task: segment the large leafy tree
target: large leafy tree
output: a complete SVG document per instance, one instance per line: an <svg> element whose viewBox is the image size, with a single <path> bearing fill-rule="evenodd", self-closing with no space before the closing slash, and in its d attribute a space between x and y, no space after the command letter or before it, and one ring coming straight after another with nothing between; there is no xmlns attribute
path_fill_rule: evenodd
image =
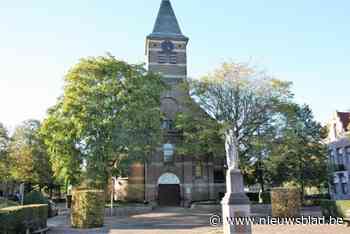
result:
<svg viewBox="0 0 350 234"><path fill-rule="evenodd" d="M186 107L185 111L181 112L176 115L175 122L175 129L182 133L182 140L178 142L177 147L177 153L184 155L194 155L198 157L209 156L220 156L225 155L225 150L223 146L224 142L222 135L222 129L220 124L214 119L205 112L193 99L186 95L187 96L183 96L181 100L185 107ZM185 82L179 87L186 93L188 92L190 87L189 83Z"/></svg>
<svg viewBox="0 0 350 234"><path fill-rule="evenodd" d="M43 125L42 134L46 138L46 143L49 147L56 174L72 180L77 183L83 178L91 182L91 186L97 187L106 185L108 177L111 173L111 167L117 164L120 158L126 155L130 158L141 159L148 155L159 141L160 135L160 95L165 88L158 75L147 73L141 65L130 65L111 56L106 56L83 59L69 71L65 78L64 94L59 100L56 106L51 109Z"/></svg>
<svg viewBox="0 0 350 234"><path fill-rule="evenodd" d="M317 186L326 182L325 154L323 142L324 131L319 123L314 120L309 106L300 106L292 102L293 95L290 91L290 83L281 81L268 76L264 72L260 72L247 64L225 64L219 69L198 81L190 82L191 97L205 110L208 115L199 114L194 116L194 111L179 115L177 121L178 125L184 132L184 150L197 152L201 150L221 156L225 153L219 148L224 149L223 142L219 140L218 135L224 137L227 131L232 129L236 140L241 162L241 168L245 176L245 180L248 185L260 184L263 191L268 186L281 186L286 182L296 182L302 189L306 186ZM214 118L216 123L211 122Z"/></svg>
<svg viewBox="0 0 350 234"><path fill-rule="evenodd" d="M20 182L24 182L37 184L42 185L49 185L53 184L53 178L51 166L48 155L46 147L43 141L40 137L38 133L40 126L40 122L36 120L29 120L24 122L19 126L15 129L14 133L11 138L11 141L9 145L9 159L10 171L13 179Z"/></svg>
<svg viewBox="0 0 350 234"><path fill-rule="evenodd" d="M273 124L281 106L290 101L292 95L290 91L290 83L281 81L273 78L247 64L225 63L222 67L198 81L194 81L190 83L191 96L208 114L213 119L220 124L220 132L224 135L228 134L229 129L233 131L236 144L239 151L241 163L241 168L247 175L251 159L257 156L252 154L253 147L252 144L256 138L257 134L262 135L267 128L264 127Z"/></svg>
<svg viewBox="0 0 350 234"><path fill-rule="evenodd" d="M272 179L272 184L278 186L282 185L286 182L292 182L298 185L304 194L305 187L315 186L321 189L322 186L327 186L327 148L323 141L327 134L326 129L321 126L321 124L315 121L311 110L308 105L300 106L296 104L292 104L285 116L285 120L280 132L280 135L275 138L271 152L271 156L269 159L267 171Z"/></svg>

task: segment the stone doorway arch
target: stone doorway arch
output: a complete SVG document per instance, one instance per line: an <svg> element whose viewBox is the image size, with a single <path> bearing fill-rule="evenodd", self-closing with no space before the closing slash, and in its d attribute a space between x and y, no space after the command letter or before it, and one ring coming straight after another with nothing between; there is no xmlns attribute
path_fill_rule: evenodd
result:
<svg viewBox="0 0 350 234"><path fill-rule="evenodd" d="M159 177L158 182L158 204L161 206L180 206L181 202L180 187L180 181L178 177L175 174L171 173L164 173Z"/></svg>

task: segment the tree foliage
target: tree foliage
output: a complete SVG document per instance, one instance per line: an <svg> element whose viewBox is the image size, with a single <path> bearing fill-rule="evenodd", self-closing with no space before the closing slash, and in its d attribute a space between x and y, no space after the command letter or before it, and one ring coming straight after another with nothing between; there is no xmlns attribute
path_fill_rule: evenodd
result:
<svg viewBox="0 0 350 234"><path fill-rule="evenodd" d="M109 55L103 57L83 59L69 71L65 78L64 94L59 100L56 106L51 109L43 125L42 133L50 150L56 174L79 182L81 178L76 175L81 175L93 182L93 186L105 185L111 168L122 154L135 158L142 158L150 153L159 140L160 136L160 95L164 88L159 76L146 73L141 65L130 65Z"/></svg>
<svg viewBox="0 0 350 234"><path fill-rule="evenodd" d="M304 188L314 186L319 188L326 185L327 181L327 149L326 145L322 143L327 134L326 129L321 126L321 124L315 121L310 107L306 105L302 106L295 104L290 105L289 112L286 113L286 118L281 132L279 136L275 138L271 152L271 156L268 160L268 172L273 180L271 181L273 185L280 186L284 183L289 182L293 182L299 186L304 193Z"/></svg>
<svg viewBox="0 0 350 234"><path fill-rule="evenodd" d="M9 162L11 175L14 180L20 182L25 182L39 184L53 184L53 178L51 166L48 155L46 147L43 141L40 137L38 133L41 125L39 121L35 120L29 120L24 122L19 126L15 129L14 133L11 138L11 141L9 145Z"/></svg>
<svg viewBox="0 0 350 234"><path fill-rule="evenodd" d="M205 148L206 144L210 145L208 152L216 151L215 155L224 156L224 152L218 149L224 149L223 140L215 141L215 139L224 138L227 130L232 129L237 140L241 164L240 166L245 176L245 180L248 185L260 184L263 190L268 186L281 186L287 182L296 182L302 189L306 186L316 186L326 182L325 148L322 143L324 131L320 124L314 120L311 110L308 106L300 106L292 102L293 95L290 90L291 83L278 80L266 74L247 64L225 63L221 68L199 80L191 81L189 85L191 96L208 115L183 114L178 119L178 126L183 130L185 143L194 143L194 146L187 146L187 150L192 150L198 148ZM213 148L215 142L219 144Z"/></svg>
<svg viewBox="0 0 350 234"><path fill-rule="evenodd" d="M1 122L0 124L0 182L7 182L10 178L10 174L8 168L9 168L8 151L8 147L10 139L8 133L7 129L5 127Z"/></svg>
<svg viewBox="0 0 350 234"><path fill-rule="evenodd" d="M247 64L225 63L221 68L197 81L192 81L190 90L193 98L207 113L221 125L221 132L224 133L230 129L232 129L237 140L242 162L246 160L244 158L251 148L251 141L261 127L268 124L273 121L274 114L278 111L279 106L283 103L289 101L292 95L289 89L290 83L281 81L270 77L263 72L259 72Z"/></svg>
<svg viewBox="0 0 350 234"><path fill-rule="evenodd" d="M207 114L204 110L200 108L198 104L192 99L185 95L182 100L186 109L182 112L178 113L175 120L175 129L182 132L182 140L178 142L177 147L177 153L184 155L194 155L198 157L209 156L221 156L225 154L225 150L223 146L224 143L222 135L222 131L221 126L217 121ZM185 90L187 92L189 88L189 84L187 82L182 84L180 88Z"/></svg>

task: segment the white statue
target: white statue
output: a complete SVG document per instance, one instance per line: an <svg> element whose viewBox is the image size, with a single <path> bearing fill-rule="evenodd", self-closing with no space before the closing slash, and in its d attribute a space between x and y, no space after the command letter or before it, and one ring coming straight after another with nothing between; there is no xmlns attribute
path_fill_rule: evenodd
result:
<svg viewBox="0 0 350 234"><path fill-rule="evenodd" d="M230 170L238 170L239 168L239 155L237 147L238 147L238 143L236 138L232 129L231 129L227 131L226 136L225 148L226 150L226 156L228 168Z"/></svg>

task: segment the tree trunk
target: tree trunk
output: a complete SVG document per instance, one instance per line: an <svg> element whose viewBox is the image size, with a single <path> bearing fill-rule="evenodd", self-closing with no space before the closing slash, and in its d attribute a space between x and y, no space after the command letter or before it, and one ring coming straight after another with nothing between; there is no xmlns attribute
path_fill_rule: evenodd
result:
<svg viewBox="0 0 350 234"><path fill-rule="evenodd" d="M261 161L259 162L258 163L258 167L257 171L258 175L258 183L260 184L262 192L265 192L264 181L264 172L263 170Z"/></svg>

